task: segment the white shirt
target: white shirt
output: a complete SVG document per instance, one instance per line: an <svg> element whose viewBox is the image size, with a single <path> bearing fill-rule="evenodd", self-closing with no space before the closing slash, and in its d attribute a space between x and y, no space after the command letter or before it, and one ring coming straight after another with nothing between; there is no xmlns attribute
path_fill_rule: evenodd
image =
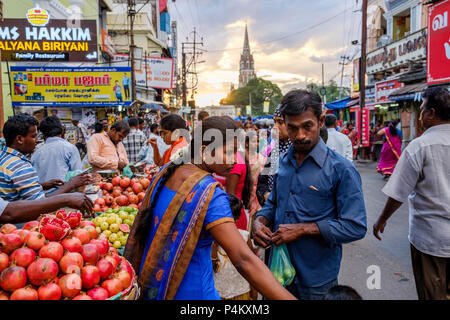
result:
<svg viewBox="0 0 450 320"><path fill-rule="evenodd" d="M411 142L403 152L391 177L386 185L382 190L386 195L402 203L409 199L409 240L413 246L423 253L439 257L450 257L450 167L449 163L450 155L450 124L446 124L432 127L426 130L424 134Z"/></svg>
<svg viewBox="0 0 450 320"><path fill-rule="evenodd" d="M353 162L353 151L352 144L348 136L338 131L334 128L328 128L328 139L326 145L331 149L352 162Z"/></svg>
<svg viewBox="0 0 450 320"><path fill-rule="evenodd" d="M4 211L9 203L10 202L3 200L1 197L0 200L0 217Z"/></svg>

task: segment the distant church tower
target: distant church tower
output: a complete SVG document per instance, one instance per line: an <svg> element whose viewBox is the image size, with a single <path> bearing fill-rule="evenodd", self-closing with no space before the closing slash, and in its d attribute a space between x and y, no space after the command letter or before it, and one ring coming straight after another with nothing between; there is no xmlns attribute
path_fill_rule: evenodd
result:
<svg viewBox="0 0 450 320"><path fill-rule="evenodd" d="M250 52L250 49L247 29L247 25L246 24L245 31L245 35L243 53L241 54L240 63L239 86L239 88L245 86L251 78L252 79L256 77L256 75L254 69L254 63L253 56Z"/></svg>

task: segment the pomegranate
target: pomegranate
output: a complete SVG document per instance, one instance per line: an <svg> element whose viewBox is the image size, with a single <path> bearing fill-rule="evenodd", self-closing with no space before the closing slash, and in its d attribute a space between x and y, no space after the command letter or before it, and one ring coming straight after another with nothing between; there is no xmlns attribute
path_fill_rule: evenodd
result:
<svg viewBox="0 0 450 320"><path fill-rule="evenodd" d="M106 203L104 198L102 196L101 198L97 198L94 202L94 204L98 204L100 206L105 206Z"/></svg>
<svg viewBox="0 0 450 320"><path fill-rule="evenodd" d="M109 298L109 294L107 290L101 287L97 287L88 291L87 294L88 295L94 300L105 300Z"/></svg>
<svg viewBox="0 0 450 320"><path fill-rule="evenodd" d="M145 197L145 192L142 192L138 193L138 196L139 202L143 201L143 200Z"/></svg>
<svg viewBox="0 0 450 320"><path fill-rule="evenodd" d="M22 228L24 230L33 231L37 231L39 226L39 221L35 220L34 220L26 223Z"/></svg>
<svg viewBox="0 0 450 320"><path fill-rule="evenodd" d="M45 238L51 241L58 241L64 238L68 234L71 229L69 224L61 219L58 218L52 215L46 215L41 219L39 227L39 231L44 234Z"/></svg>
<svg viewBox="0 0 450 320"><path fill-rule="evenodd" d="M101 286L108 291L109 297L111 297L119 293L123 290L122 284L120 280L116 278L112 278L104 281Z"/></svg>
<svg viewBox="0 0 450 320"><path fill-rule="evenodd" d="M147 189L150 183L150 180L146 178L144 178L144 177L140 179L140 182L144 189Z"/></svg>
<svg viewBox="0 0 450 320"><path fill-rule="evenodd" d="M9 300L9 294L7 292L0 290L0 301L5 300Z"/></svg>
<svg viewBox="0 0 450 320"><path fill-rule="evenodd" d="M16 229L17 231L17 227L15 225L7 223L8 224L4 224L0 229L0 232L4 234L9 234L15 231Z"/></svg>
<svg viewBox="0 0 450 320"><path fill-rule="evenodd" d="M96 212L101 212L101 206L99 204L95 204L93 208L93 211Z"/></svg>
<svg viewBox="0 0 450 320"><path fill-rule="evenodd" d="M11 255L11 261L17 265L26 268L36 259L36 253L35 251L31 249L26 247L21 247L23 248L16 249Z"/></svg>
<svg viewBox="0 0 450 320"><path fill-rule="evenodd" d="M119 265L119 270L124 270L128 272L131 277L133 274L133 270L131 266L123 256L120 264Z"/></svg>
<svg viewBox="0 0 450 320"><path fill-rule="evenodd" d="M114 186L119 186L121 180L119 176L115 176L111 181L111 182L113 185Z"/></svg>
<svg viewBox="0 0 450 320"><path fill-rule="evenodd" d="M98 269L100 273L101 279L106 279L113 274L114 270L113 263L105 258L98 261L97 266Z"/></svg>
<svg viewBox="0 0 450 320"><path fill-rule="evenodd" d="M110 206L111 205L113 201L113 197L110 195L106 195L104 196L103 197L104 201L105 199L105 204L106 206Z"/></svg>
<svg viewBox="0 0 450 320"><path fill-rule="evenodd" d="M109 243L108 246L108 248L102 240L96 239L94 239L90 241L90 244L95 244L97 246L99 254L99 256L103 256L104 255L108 252L109 247Z"/></svg>
<svg viewBox="0 0 450 320"><path fill-rule="evenodd" d="M80 294L73 298L72 300L94 300L91 297L86 294L82 293L83 294Z"/></svg>
<svg viewBox="0 0 450 320"><path fill-rule="evenodd" d="M95 224L91 221L87 220L83 220L81 221L79 226L82 227L91 226L95 228Z"/></svg>
<svg viewBox="0 0 450 320"><path fill-rule="evenodd" d="M129 203L132 204L137 204L139 201L138 196L134 194L129 194L128 197Z"/></svg>
<svg viewBox="0 0 450 320"><path fill-rule="evenodd" d="M0 285L3 290L7 291L12 292L16 290L25 286L27 281L27 273L25 268L18 266L12 266L3 270L0 276Z"/></svg>
<svg viewBox="0 0 450 320"><path fill-rule="evenodd" d="M56 217L68 223L71 228L74 228L79 225L82 218L82 214L80 212L74 211L73 211L66 213L65 210L61 210L57 212Z"/></svg>
<svg viewBox="0 0 450 320"><path fill-rule="evenodd" d="M96 266L90 265L86 265L88 266L83 267L81 273L82 285L84 289L90 289L97 285L100 281L100 274L99 270Z"/></svg>
<svg viewBox="0 0 450 320"><path fill-rule="evenodd" d="M89 234L89 236L90 240L95 239L98 237L98 232L97 234L96 228L89 225L90 226L85 226L84 228Z"/></svg>
<svg viewBox="0 0 450 320"><path fill-rule="evenodd" d="M59 287L61 288L62 296L71 298L76 296L80 293L82 286L82 282L81 278L78 274L72 273L73 274L69 274L65 275L59 279Z"/></svg>
<svg viewBox="0 0 450 320"><path fill-rule="evenodd" d="M128 205L133 208L139 208L139 206L138 205L133 203L133 204Z"/></svg>
<svg viewBox="0 0 450 320"><path fill-rule="evenodd" d="M48 283L52 280L57 276L59 270L58 265L55 261L49 258L39 258L30 264L27 269L27 274L30 282L34 285L40 286L40 285Z"/></svg>
<svg viewBox="0 0 450 320"><path fill-rule="evenodd" d="M115 267L116 267L120 264L121 260L121 257L117 254L112 253L112 254L107 255L111 257L115 260L116 264L115 262Z"/></svg>
<svg viewBox="0 0 450 320"><path fill-rule="evenodd" d="M122 270L120 271L113 276L119 280L121 284L123 289L127 289L131 284L131 275L127 272L128 271Z"/></svg>
<svg viewBox="0 0 450 320"><path fill-rule="evenodd" d="M9 256L5 253L0 252L0 273L5 269L8 267L10 260L9 261Z"/></svg>
<svg viewBox="0 0 450 320"><path fill-rule="evenodd" d="M39 300L60 300L62 293L61 288L54 282L45 285L38 288L38 292Z"/></svg>
<svg viewBox="0 0 450 320"><path fill-rule="evenodd" d="M46 242L46 240L45 236L41 233L34 231L33 231L29 233L26 239L26 246L30 248L37 251L38 250L44 246Z"/></svg>
<svg viewBox="0 0 450 320"><path fill-rule="evenodd" d="M8 233L10 234L5 234L0 241L0 251L4 252L8 254L12 252L18 248L22 245L22 241L19 235L12 233Z"/></svg>
<svg viewBox="0 0 450 320"><path fill-rule="evenodd" d="M60 267L62 272L65 273L80 273L84 263L83 258L80 253L72 252L68 252L63 256L59 262Z"/></svg>
<svg viewBox="0 0 450 320"><path fill-rule="evenodd" d="M128 205L128 203L129 201L127 196L123 195L122 195L117 198L116 199L117 204L120 206L124 206Z"/></svg>
<svg viewBox="0 0 450 320"><path fill-rule="evenodd" d="M43 246L39 251L39 256L42 258L48 258L52 259L57 262L59 262L62 257L64 253L64 249L62 245L58 242L49 242L49 243Z"/></svg>
<svg viewBox="0 0 450 320"><path fill-rule="evenodd" d="M112 193L111 195L113 198L117 198L118 197L122 194L120 190L116 188L115 188Z"/></svg>
<svg viewBox="0 0 450 320"><path fill-rule="evenodd" d="M19 235L19 238L20 236L22 242L24 243L26 239L26 238L30 232L29 230L22 229L18 229L13 232L13 233Z"/></svg>
<svg viewBox="0 0 450 320"><path fill-rule="evenodd" d="M26 286L28 287L18 289L13 292L10 297L10 300L38 300L38 293L36 290L29 286Z"/></svg>
<svg viewBox="0 0 450 320"><path fill-rule="evenodd" d="M124 189L128 187L129 187L129 186L131 182L130 178L126 177L123 177L120 181L120 187L124 188Z"/></svg>
<svg viewBox="0 0 450 320"><path fill-rule="evenodd" d="M81 254L86 264L88 264L95 265L97 262L99 258L99 250L96 244L86 244L82 246L81 250Z"/></svg>
<svg viewBox="0 0 450 320"><path fill-rule="evenodd" d="M114 187L112 183L106 183L104 187L105 190L109 192L111 192L113 190L113 186Z"/></svg>
<svg viewBox="0 0 450 320"><path fill-rule="evenodd" d="M74 230L74 237L78 238L81 242L83 244L88 244L91 239L89 231L83 228L78 228ZM95 229L94 230L95 232Z"/></svg>
<svg viewBox="0 0 450 320"><path fill-rule="evenodd" d="M108 251L109 252L111 252L115 254L118 254L118 252L116 248L112 247L110 247Z"/></svg>
<svg viewBox="0 0 450 320"><path fill-rule="evenodd" d="M126 191L129 193L133 193L133 190L131 186L130 186L126 188Z"/></svg>
<svg viewBox="0 0 450 320"><path fill-rule="evenodd" d="M61 243L65 250L67 250L70 252L80 252L81 250L82 244L81 240L76 237L71 237L69 238L65 238Z"/></svg>
<svg viewBox="0 0 450 320"><path fill-rule="evenodd" d="M131 178L130 184L132 188L134 184L139 183L139 179L138 178L134 178L132 180Z"/></svg>
<svg viewBox="0 0 450 320"><path fill-rule="evenodd" d="M139 183L137 183L133 185L132 188L134 193L137 194L138 194L143 191L143 186Z"/></svg>

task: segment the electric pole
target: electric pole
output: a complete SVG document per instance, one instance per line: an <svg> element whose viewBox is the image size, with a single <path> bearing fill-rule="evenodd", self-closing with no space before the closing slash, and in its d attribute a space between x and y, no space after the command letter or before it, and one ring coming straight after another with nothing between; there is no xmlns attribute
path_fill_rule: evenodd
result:
<svg viewBox="0 0 450 320"><path fill-rule="evenodd" d="M134 18L136 14L134 0L128 0L128 15L130 19L130 28L129 32L130 36L130 50L131 68L131 72L132 94L132 104L136 99L135 76L135 58L134 54L135 54L134 32Z"/></svg>
<svg viewBox="0 0 450 320"><path fill-rule="evenodd" d="M343 85L343 80L344 66L347 65L346 60L350 60L350 57L346 56L341 56L342 62L339 62L340 65L342 65L341 75L340 86L339 95L339 99L343 98L342 97Z"/></svg>
<svg viewBox="0 0 450 320"><path fill-rule="evenodd" d="M186 71L187 73L186 66L186 55L184 45L184 43L182 43L182 103L184 107L187 106L187 95L186 76Z"/></svg>
<svg viewBox="0 0 450 320"><path fill-rule="evenodd" d="M360 123L359 127L360 137L360 146L362 142L363 113L365 106L365 84L366 62L366 56L367 24L367 12L368 0L363 0L362 5L362 26L361 57L359 77L360 89L359 101L360 103ZM362 158L362 153L361 156Z"/></svg>

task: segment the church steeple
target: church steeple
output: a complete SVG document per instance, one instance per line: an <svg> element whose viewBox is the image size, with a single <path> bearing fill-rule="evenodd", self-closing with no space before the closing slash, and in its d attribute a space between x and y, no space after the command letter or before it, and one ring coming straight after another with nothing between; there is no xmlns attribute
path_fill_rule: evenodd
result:
<svg viewBox="0 0 450 320"><path fill-rule="evenodd" d="M243 87L247 84L249 80L255 78L256 76L254 69L254 62L253 57L250 51L247 23L245 27L244 43L243 52L241 55L240 64L239 87Z"/></svg>

